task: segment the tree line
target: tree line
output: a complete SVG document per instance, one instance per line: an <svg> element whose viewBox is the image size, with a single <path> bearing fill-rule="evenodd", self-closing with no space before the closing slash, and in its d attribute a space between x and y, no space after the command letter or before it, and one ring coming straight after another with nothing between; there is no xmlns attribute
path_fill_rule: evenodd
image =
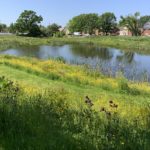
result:
<svg viewBox="0 0 150 150"><path fill-rule="evenodd" d="M143 27L145 23L150 22L150 15L142 16L140 16L140 13L136 12L135 14L126 16L121 16L119 22L117 22L117 19L114 13L108 12L99 15L95 13L83 14L74 17L68 22L67 27L67 28L71 33L76 32L88 33L89 35L95 34L96 31L103 33L103 35L110 35L117 32L118 31L120 26L127 27L130 32L131 32L133 36L139 36L142 34L143 30L141 30ZM8 27L4 24L0 24L0 32L4 32L8 31L11 33L21 34L29 36L56 36L60 37L64 35L65 33L59 30L61 26L55 23L51 24L46 27L41 25L42 20L43 22L43 17L39 15L35 12L31 10L26 10L22 12L18 18L15 23L13 23Z"/></svg>
<svg viewBox="0 0 150 150"><path fill-rule="evenodd" d="M141 35L143 31L142 29L145 23L150 22L150 16L140 16L140 13L138 12L134 13L136 14L125 16L121 16L118 24L117 19L114 13L108 12L107 12L100 15L93 13L87 14L83 14L73 17L69 22L68 27L71 32L75 32L75 31L87 33L92 34L94 34L97 29L98 31L103 33L103 35L107 35L115 33L119 30L119 27L124 26L122 27L127 27L130 32L131 32L133 36L139 36Z"/></svg>

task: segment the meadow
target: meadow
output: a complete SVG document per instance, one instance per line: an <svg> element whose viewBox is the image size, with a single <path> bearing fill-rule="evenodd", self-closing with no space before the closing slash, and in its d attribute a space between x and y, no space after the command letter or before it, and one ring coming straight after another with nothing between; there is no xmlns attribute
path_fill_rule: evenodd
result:
<svg viewBox="0 0 150 150"><path fill-rule="evenodd" d="M113 150L148 150L150 141L150 87L149 83L128 81L120 73L114 78L108 77L103 75L97 71L86 66L69 65L61 60L40 60L33 58L22 58L10 56L0 56L0 138L0 148L6 150L17 149L28 150L26 149L35 150L55 149L62 150Z"/></svg>
<svg viewBox="0 0 150 150"><path fill-rule="evenodd" d="M126 51L138 52L139 53L150 54L150 38L148 37L130 37L112 36L108 36L90 37L70 37L54 38L56 37L48 38L37 38L27 37L17 36L13 35L15 36L0 36L0 50L22 46L32 46L43 45L47 45L56 44L61 42L66 44L77 43L91 43L106 47L110 47L119 48Z"/></svg>

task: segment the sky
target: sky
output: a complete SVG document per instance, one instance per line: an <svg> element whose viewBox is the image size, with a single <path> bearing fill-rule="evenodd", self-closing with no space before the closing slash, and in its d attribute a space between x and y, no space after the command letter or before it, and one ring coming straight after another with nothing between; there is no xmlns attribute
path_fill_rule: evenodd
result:
<svg viewBox="0 0 150 150"><path fill-rule="evenodd" d="M1 0L0 9L0 23L4 23L8 25L13 22L15 22L18 17L22 11L27 10L33 10L37 12L37 14L42 16L44 20L43 20L42 24L46 26L47 25L55 22L56 23L60 25L65 26L68 22L73 16L76 16L82 13L96 13L101 14L105 12L114 12L119 21L120 16L123 15L125 16L129 14L132 14L138 11L139 12L143 15L150 15L150 0Z"/></svg>

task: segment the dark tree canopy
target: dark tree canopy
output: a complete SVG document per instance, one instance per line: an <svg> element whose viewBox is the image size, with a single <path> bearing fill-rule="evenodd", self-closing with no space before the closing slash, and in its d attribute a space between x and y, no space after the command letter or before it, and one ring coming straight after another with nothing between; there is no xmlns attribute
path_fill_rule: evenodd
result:
<svg viewBox="0 0 150 150"><path fill-rule="evenodd" d="M43 20L42 16L37 15L35 11L29 10L24 10L20 15L16 22L17 23L14 23L10 24L9 28L4 24L0 24L0 32L4 32L8 31L12 33L14 33L31 36L56 36L61 37L65 35L65 30L63 30L59 31L60 27L62 27L55 23L51 24L46 27L41 25L41 23ZM98 14L94 13L85 14L81 14L72 18L69 22L67 28L71 33L76 32L87 33L91 35L93 34L100 33L97 31L101 31L102 34L107 35L112 35L118 33L118 27L117 20L115 14L110 12L106 12L99 16ZM144 16L140 16L140 13L136 12L134 15L122 16L121 15L121 19L118 25L127 27L130 32L131 32L133 36L137 36L142 35L147 28L149 28L150 19L150 15Z"/></svg>
<svg viewBox="0 0 150 150"><path fill-rule="evenodd" d="M107 12L103 14L100 16L100 29L105 35L109 35L107 34L110 33L114 32L117 28L116 18L114 14L114 13Z"/></svg>
<svg viewBox="0 0 150 150"><path fill-rule="evenodd" d="M48 36L54 36L58 31L59 33L59 29L61 26L55 23L51 24L47 26L47 30L46 31Z"/></svg>
<svg viewBox="0 0 150 150"><path fill-rule="evenodd" d="M28 35L35 36L40 34L40 30L39 26L41 22L42 20L43 22L43 18L42 17L37 15L36 12L35 12L31 10L25 10L24 13L23 11L17 20L16 23L16 27L18 31L18 32L23 33L27 33Z"/></svg>
<svg viewBox="0 0 150 150"><path fill-rule="evenodd" d="M16 33L17 29L16 30L16 25L13 23L11 23L9 27L9 32L12 33Z"/></svg>
<svg viewBox="0 0 150 150"><path fill-rule="evenodd" d="M98 14L92 13L88 14L82 14L71 19L69 22L68 27L69 25L69 30L72 32L83 32L91 34L95 32L93 31L98 28L99 24L99 19Z"/></svg>
<svg viewBox="0 0 150 150"><path fill-rule="evenodd" d="M0 23L0 32L5 32L7 28L7 25L5 24Z"/></svg>
<svg viewBox="0 0 150 150"><path fill-rule="evenodd" d="M141 16L140 19L140 25L141 29L147 22L150 22L150 16L146 15L147 16Z"/></svg>
<svg viewBox="0 0 150 150"><path fill-rule="evenodd" d="M68 26L70 31L73 32L80 32L84 31L85 23L85 14L81 14L81 15L73 17L69 22Z"/></svg>
<svg viewBox="0 0 150 150"><path fill-rule="evenodd" d="M86 18L85 18L87 21L86 20L85 31L86 32L90 34L94 33L97 28L98 30L99 24L99 18L97 14L87 14Z"/></svg>

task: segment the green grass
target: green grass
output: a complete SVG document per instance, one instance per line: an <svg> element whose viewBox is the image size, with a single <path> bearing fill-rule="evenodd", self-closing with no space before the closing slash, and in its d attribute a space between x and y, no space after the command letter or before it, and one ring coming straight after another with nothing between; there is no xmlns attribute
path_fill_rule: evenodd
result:
<svg viewBox="0 0 150 150"><path fill-rule="evenodd" d="M52 41L61 41L67 43L79 43L77 42L84 43L91 43L99 45L105 47L112 47L132 52L146 53L144 54L150 53L150 47L149 42L150 44L150 38L148 37L130 37L114 36L98 36L100 37L83 38L78 38L80 37L74 38L65 38L55 39Z"/></svg>
<svg viewBox="0 0 150 150"><path fill-rule="evenodd" d="M0 78L0 145L1 149L12 150L12 149L35 150L43 150L47 149L52 150L100 150L98 149L106 150L113 149L124 150L128 149L135 150L149 150L150 134L149 122L150 124L149 115L149 107L142 105L138 105L139 114L133 113L136 111L135 102L121 106L121 103L115 101L113 95L118 95L115 93L107 92L106 95L111 96L111 101L118 104L118 109L108 106L109 107L104 106L105 111L96 110L83 102L76 108L69 103L72 99L78 101L79 95L75 95L71 91L78 92L76 89L82 89L75 84L69 85L65 83L63 86L69 87L71 89L68 93L68 89L60 88L55 81L44 80L43 78L33 74L31 76L29 73L1 65L1 74L18 81L20 85L26 81L27 90L32 83L42 89L46 86L41 85L42 82L45 85L54 84L55 88L53 89L48 89L44 92L39 92L31 95L19 86L9 81L4 78ZM104 99L104 90L98 89L102 99ZM120 112L125 112L126 110L129 116L122 117ZM131 97L123 94L119 94L121 99L121 97L127 98ZM109 100L104 100L105 104L109 105L110 98ZM91 87L91 92L95 91L95 87ZM133 98L141 100L143 96ZM34 83L35 80L40 83ZM96 105L95 101L93 105Z"/></svg>
<svg viewBox="0 0 150 150"><path fill-rule="evenodd" d="M0 75L12 80L19 83L24 87L28 87L40 89L40 90L43 89L43 91L47 88L64 88L68 90L68 91L73 93L79 96L80 98L86 96L87 92L90 96L98 95L99 92L103 90L95 87L94 87L82 85L74 84L70 83L66 83L62 81L53 80L47 79L43 77L40 77L35 74L31 74L24 71L12 68L7 66L1 65L0 66Z"/></svg>
<svg viewBox="0 0 150 150"><path fill-rule="evenodd" d="M134 52L145 53L145 54L150 53L150 38L148 37L129 37L111 36L103 36L87 38L74 37L54 38L33 38L29 37L11 36L0 36L0 50L14 47L25 46L30 46L45 45L54 44L69 43L67 44L76 43L91 43L101 45L99 46L110 47L119 48L125 50L129 50Z"/></svg>
<svg viewBox="0 0 150 150"><path fill-rule="evenodd" d="M9 150L15 149L30 150L99 150L149 150L150 136L150 85L147 83L136 83L128 81L122 77L114 78L106 77L94 70L88 69L82 66L70 65L66 64L61 61L50 60L46 61L29 58L20 58L8 56L0 56L0 77L5 75L5 78L0 78L0 149ZM33 38L10 36L1 36L0 41L1 49L17 46L52 44L79 42L91 43L128 49L134 49L132 51L149 52L149 39L141 37L140 38L132 37L108 37L86 38ZM88 96L92 100L93 106L89 106L89 103L85 103L85 96ZM115 108L111 105L111 101L119 107ZM7 80L8 79L14 82L13 83Z"/></svg>
<svg viewBox="0 0 150 150"><path fill-rule="evenodd" d="M48 79L44 77L38 75L34 73L29 73L23 70L18 69L5 65L0 65L0 72L1 76L5 76L7 78L19 83L25 90L27 92L30 94L37 92L42 92L46 90L47 89L66 89L70 94L72 98L71 99L70 104L72 104L72 106L76 106L76 107L84 102L84 97L87 95L94 101L96 110L100 108L99 104L100 105L102 106L106 103L111 99L115 100L115 102L119 103L122 108L125 104L127 106L126 107L130 108L130 105L134 105L136 107L141 106L139 107L145 106L149 102L150 102L149 96L150 96L149 94L145 94L145 92L137 95L127 93L127 94L121 91L115 90L108 90L107 88L99 87L101 86L96 86L80 84L73 82L67 82L65 81ZM132 115L134 116L137 112L135 111L136 112ZM128 114L130 116L132 112Z"/></svg>

